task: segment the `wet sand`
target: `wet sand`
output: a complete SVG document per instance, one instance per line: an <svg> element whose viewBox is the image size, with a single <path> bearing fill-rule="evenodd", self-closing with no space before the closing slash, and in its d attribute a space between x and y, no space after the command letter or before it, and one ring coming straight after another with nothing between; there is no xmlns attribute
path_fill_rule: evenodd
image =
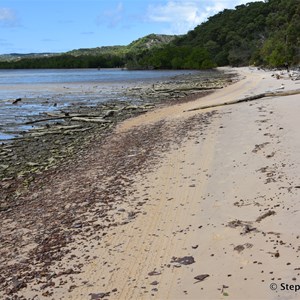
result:
<svg viewBox="0 0 300 300"><path fill-rule="evenodd" d="M122 122L106 140L93 146L83 160L74 161L68 168L43 175L18 202L15 208L2 213L2 258L1 265L6 267L0 278L1 286L0 295L16 295L28 299L106 299L298 299L300 291L294 291L300 274L299 257L299 215L300 171L299 148L300 144L299 121L300 104L298 95L264 98L253 101L201 110L190 110L211 104L223 103L268 91L299 89L299 83L285 78L276 80L270 72L246 68L237 69L243 80L198 100L162 108Z"/></svg>

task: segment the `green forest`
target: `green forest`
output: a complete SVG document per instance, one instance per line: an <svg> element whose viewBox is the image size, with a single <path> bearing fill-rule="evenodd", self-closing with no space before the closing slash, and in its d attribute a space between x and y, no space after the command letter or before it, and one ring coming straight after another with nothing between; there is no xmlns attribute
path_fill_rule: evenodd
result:
<svg viewBox="0 0 300 300"><path fill-rule="evenodd" d="M279 67L285 64L294 65L299 65L300 61L300 0L266 0L262 2L253 2L238 6L234 9L226 9L210 18L205 22L199 25L193 30L182 36L161 39L149 47L149 41L155 40L156 35L150 35L132 43L127 46L115 46L111 52L107 46L105 52L97 51L93 49L71 52L56 56L36 58L26 58L15 61L5 62L0 62L0 68L91 68L124 67L131 69L206 69L226 65L237 66L254 65L258 66Z"/></svg>
<svg viewBox="0 0 300 300"><path fill-rule="evenodd" d="M300 60L300 0L270 0L263 2L254 2L238 6L233 10L226 10L212 17L206 22L198 26L183 37L176 41L176 46L182 46L186 45L194 47L201 47L209 52L212 63L220 66L229 64L234 66L247 65L251 64L256 65L278 66L283 65L286 61L290 64L299 64Z"/></svg>

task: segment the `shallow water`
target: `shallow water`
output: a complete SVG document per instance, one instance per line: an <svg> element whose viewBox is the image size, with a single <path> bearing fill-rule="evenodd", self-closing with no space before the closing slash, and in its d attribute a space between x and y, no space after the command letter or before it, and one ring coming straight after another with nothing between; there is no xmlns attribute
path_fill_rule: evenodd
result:
<svg viewBox="0 0 300 300"><path fill-rule="evenodd" d="M41 70L0 70L0 85L19 84L36 84L59 83L110 83L134 81L145 81L153 79L157 79L171 77L177 75L194 73L198 71L165 70L131 71L119 69L103 69L99 70L95 69L63 69L47 70L43 69Z"/></svg>
<svg viewBox="0 0 300 300"><path fill-rule="evenodd" d="M161 71L130 71L118 69L68 69L66 70L0 70L0 141L9 139L18 136L19 132L28 130L32 127L23 125L29 119L43 114L47 112L60 111L71 105L78 105L91 106L112 100L125 101L132 100L126 98L123 93L126 88L170 79L177 75L200 73L200 71L182 71L178 70L174 71L167 70ZM210 77L216 72L208 71L209 72L202 71L204 77ZM16 104L12 104L17 97L23 99Z"/></svg>

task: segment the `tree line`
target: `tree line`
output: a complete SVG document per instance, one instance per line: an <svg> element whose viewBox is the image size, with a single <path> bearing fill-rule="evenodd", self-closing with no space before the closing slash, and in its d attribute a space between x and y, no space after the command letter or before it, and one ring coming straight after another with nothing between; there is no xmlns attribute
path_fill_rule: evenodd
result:
<svg viewBox="0 0 300 300"><path fill-rule="evenodd" d="M125 62L123 58L117 55L111 55L98 55L97 56L91 55L74 56L70 55L61 55L49 57L31 58L25 58L15 61L4 62L0 62L0 68L5 69L49 69L90 68L111 68L120 67L124 66Z"/></svg>

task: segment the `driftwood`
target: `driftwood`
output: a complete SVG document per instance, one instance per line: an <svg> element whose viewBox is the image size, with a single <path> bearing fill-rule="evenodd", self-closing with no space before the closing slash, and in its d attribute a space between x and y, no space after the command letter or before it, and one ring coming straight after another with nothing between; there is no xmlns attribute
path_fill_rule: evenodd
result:
<svg viewBox="0 0 300 300"><path fill-rule="evenodd" d="M208 105L195 108L184 111L184 112L200 110L217 107L228 105L231 105L239 103L251 101L267 97L289 96L292 95L300 94L300 90L298 88L297 90L274 92L267 92L251 96L240 99L227 102L220 103L216 104Z"/></svg>

